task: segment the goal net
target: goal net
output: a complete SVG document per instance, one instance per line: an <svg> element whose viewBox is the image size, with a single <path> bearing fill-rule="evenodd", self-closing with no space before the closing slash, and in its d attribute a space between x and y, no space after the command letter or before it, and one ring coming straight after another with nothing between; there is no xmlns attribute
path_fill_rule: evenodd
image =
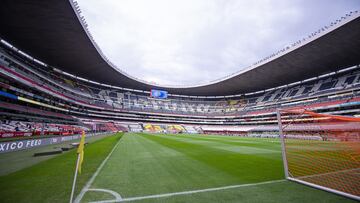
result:
<svg viewBox="0 0 360 203"><path fill-rule="evenodd" d="M302 109L294 109L292 110L279 110L277 115L278 119L280 137L281 139L285 173L287 179L352 198L360 201L360 118L316 113Z"/></svg>

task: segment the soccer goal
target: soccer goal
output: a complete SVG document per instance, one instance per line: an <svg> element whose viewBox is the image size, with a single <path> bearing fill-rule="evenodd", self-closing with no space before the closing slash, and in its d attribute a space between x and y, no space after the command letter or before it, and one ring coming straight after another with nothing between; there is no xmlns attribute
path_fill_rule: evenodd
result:
<svg viewBox="0 0 360 203"><path fill-rule="evenodd" d="M282 147L285 175L287 179L293 181L348 197L353 199L360 200L360 118L316 113L302 109L294 109L290 110L277 110L277 116Z"/></svg>

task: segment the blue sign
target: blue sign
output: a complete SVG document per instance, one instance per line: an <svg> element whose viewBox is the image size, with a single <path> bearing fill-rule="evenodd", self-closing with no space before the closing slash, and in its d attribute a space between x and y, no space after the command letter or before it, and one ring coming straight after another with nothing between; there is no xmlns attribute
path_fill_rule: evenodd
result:
<svg viewBox="0 0 360 203"><path fill-rule="evenodd" d="M166 99L168 95L168 92L167 91L159 90L153 90L155 89L151 90L151 92L150 96L156 98L162 99Z"/></svg>

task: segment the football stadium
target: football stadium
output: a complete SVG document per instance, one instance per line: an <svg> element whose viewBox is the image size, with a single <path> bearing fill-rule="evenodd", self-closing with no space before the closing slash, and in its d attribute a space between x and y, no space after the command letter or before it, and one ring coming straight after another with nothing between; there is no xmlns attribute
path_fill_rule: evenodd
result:
<svg viewBox="0 0 360 203"><path fill-rule="evenodd" d="M49 1L6 0L1 2L0 16L0 202L275 202L360 202L360 11L352 10L302 38L257 61L233 74L201 85L160 85L137 78L118 68L106 57L91 34L77 0Z"/></svg>

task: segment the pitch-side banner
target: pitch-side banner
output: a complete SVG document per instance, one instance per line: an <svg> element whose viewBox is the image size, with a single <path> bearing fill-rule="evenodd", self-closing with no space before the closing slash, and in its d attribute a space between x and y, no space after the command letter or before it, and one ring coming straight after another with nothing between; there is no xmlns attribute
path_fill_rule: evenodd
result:
<svg viewBox="0 0 360 203"><path fill-rule="evenodd" d="M15 141L4 142L0 142L0 153L4 153L22 150L37 147L42 146L59 143L76 139L80 139L80 135L74 135L72 136L67 136L50 138L34 139L23 140ZM95 134L87 134L87 137L93 136Z"/></svg>

